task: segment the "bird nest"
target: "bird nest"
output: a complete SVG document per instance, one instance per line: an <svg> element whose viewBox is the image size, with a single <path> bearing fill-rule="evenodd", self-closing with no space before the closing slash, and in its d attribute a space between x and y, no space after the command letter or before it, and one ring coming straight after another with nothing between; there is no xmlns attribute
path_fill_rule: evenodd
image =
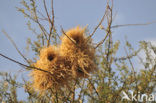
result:
<svg viewBox="0 0 156 103"><path fill-rule="evenodd" d="M38 70L35 69L31 71L31 74L33 82L33 87L37 89L38 90L46 90L53 87L57 89L62 87L69 86L69 85L74 79L75 78L87 78L91 72L95 71L96 70L95 57L95 50L91 44L86 37L85 32L85 30L79 27L77 27L75 28L70 30L65 33L61 38L62 43L57 47L53 46L51 46L44 48L40 51L39 60L33 65L36 67L44 70L48 72L46 72Z"/></svg>

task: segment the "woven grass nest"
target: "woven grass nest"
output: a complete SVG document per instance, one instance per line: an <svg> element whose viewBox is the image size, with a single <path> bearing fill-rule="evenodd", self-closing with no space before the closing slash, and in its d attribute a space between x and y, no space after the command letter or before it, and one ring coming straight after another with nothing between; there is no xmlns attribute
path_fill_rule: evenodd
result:
<svg viewBox="0 0 156 103"><path fill-rule="evenodd" d="M89 75L91 73L97 69L96 67L95 60L95 50L91 44L91 42L88 42L85 34L85 30L79 27L77 27L72 29L71 29L66 32L66 35L63 35L61 38L62 43L57 47L53 46L51 46L43 48L42 49L40 52L39 59L34 65L35 67L40 68L49 72L49 73L38 70L35 69L31 71L31 75L33 83L33 87L38 90L44 90L42 91L49 89L53 87L57 89L61 88L62 87L69 86L69 85L74 78L87 78Z"/></svg>

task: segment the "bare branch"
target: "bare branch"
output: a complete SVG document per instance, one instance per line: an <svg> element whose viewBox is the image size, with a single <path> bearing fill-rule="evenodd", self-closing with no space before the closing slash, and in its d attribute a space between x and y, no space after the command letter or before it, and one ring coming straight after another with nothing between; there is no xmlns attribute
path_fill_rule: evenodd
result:
<svg viewBox="0 0 156 103"><path fill-rule="evenodd" d="M54 9L53 4L53 0L51 0L51 4L52 12L52 22L54 26L54 16L55 18L54 13Z"/></svg>
<svg viewBox="0 0 156 103"><path fill-rule="evenodd" d="M113 3L111 7L111 9L109 5L107 5L107 8L110 12L110 17L108 17L108 26L106 30L107 33L103 40L100 41L95 47L95 49L101 45L102 44L103 44L106 39L110 34L111 36L111 32L112 18L112 13Z"/></svg>
<svg viewBox="0 0 156 103"><path fill-rule="evenodd" d="M8 57L0 53L0 57L1 56L9 60L22 66L27 68L31 68L41 71L48 73L51 75L52 75L50 72L39 68L31 66L28 66L15 60Z"/></svg>
<svg viewBox="0 0 156 103"><path fill-rule="evenodd" d="M30 63L25 56L21 53L16 44L10 36L3 30L2 31L7 38L8 38L15 48L20 55L21 56L22 56L25 61L29 64L30 64Z"/></svg>
<svg viewBox="0 0 156 103"><path fill-rule="evenodd" d="M70 40L73 42L71 43L73 43L77 46L76 42L69 37L65 32L61 26L61 30L64 35Z"/></svg>
<svg viewBox="0 0 156 103"><path fill-rule="evenodd" d="M133 74L136 79L136 72L135 72L133 64L128 54L126 47L124 47L125 52L128 58L130 65L131 65Z"/></svg>
<svg viewBox="0 0 156 103"><path fill-rule="evenodd" d="M52 31L54 28L54 16L55 18L54 13L53 0L51 0L52 15L51 26L50 30L49 41L50 43L51 34L52 36ZM59 40L60 38L58 34Z"/></svg>
<svg viewBox="0 0 156 103"><path fill-rule="evenodd" d="M48 18L49 24L51 25L50 29L50 33L49 34L47 46L51 45L50 44L50 38L52 33L53 25L53 24L50 18L47 8L45 0L43 0L44 6L44 8L46 12L46 14Z"/></svg>
<svg viewBox="0 0 156 103"><path fill-rule="evenodd" d="M40 11L36 11L43 17L41 19L41 17L38 19L43 20L49 21L48 18L46 18Z"/></svg>
<svg viewBox="0 0 156 103"><path fill-rule="evenodd" d="M104 42L109 35L109 33L107 33L104 39L99 42L95 47L95 50L97 48L104 43Z"/></svg>
<svg viewBox="0 0 156 103"><path fill-rule="evenodd" d="M130 26L144 26L149 25L155 23L156 23L156 21L151 22L144 23L136 24L127 24L115 25L110 28L113 28L123 27Z"/></svg>
<svg viewBox="0 0 156 103"><path fill-rule="evenodd" d="M100 21L91 34L88 38L88 40L93 36L96 31L102 23L103 22L105 17L107 13L108 6L108 2L107 1L106 9L102 18Z"/></svg>
<svg viewBox="0 0 156 103"><path fill-rule="evenodd" d="M51 45L50 44L50 41L52 33L52 31L54 27L54 11L53 4L53 0L51 1L52 3L51 4L52 8L51 6L52 10L52 21L50 18L47 8L45 0L43 0L44 6L48 19L48 20L50 24L50 31L48 39L48 43L47 46Z"/></svg>
<svg viewBox="0 0 156 103"><path fill-rule="evenodd" d="M51 23L50 17L48 12L47 7L45 1L46 0L43 0L44 6L44 8L46 12L46 14L50 23Z"/></svg>

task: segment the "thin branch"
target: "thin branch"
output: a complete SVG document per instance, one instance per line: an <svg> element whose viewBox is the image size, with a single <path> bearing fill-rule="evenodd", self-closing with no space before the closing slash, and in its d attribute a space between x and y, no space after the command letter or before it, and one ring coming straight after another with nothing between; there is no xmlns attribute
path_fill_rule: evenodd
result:
<svg viewBox="0 0 156 103"><path fill-rule="evenodd" d="M131 60L131 58L128 58L130 64L132 68L133 75L136 82L136 84L135 82L136 88L137 92L136 90L138 96L138 88L137 83L138 83L135 70L133 64ZM125 46L124 49L127 56L128 57L129 56L127 50Z"/></svg>
<svg viewBox="0 0 156 103"><path fill-rule="evenodd" d="M4 34L10 41L13 45L17 51L23 58L29 65L30 63L25 56L21 53L16 44L10 36L3 30L2 31Z"/></svg>
<svg viewBox="0 0 156 103"><path fill-rule="evenodd" d="M31 20L38 24L46 39L48 40L47 37L46 32L47 34L47 32L43 26L42 26L38 20L37 14L36 13L36 9L34 10L35 18L37 19L35 19L28 14L24 12L22 12L21 8L16 7L18 10L19 11L21 12L27 17ZM33 0L31 1L34 2ZM35 8L35 7L34 6L34 8Z"/></svg>
<svg viewBox="0 0 156 103"><path fill-rule="evenodd" d="M55 19L54 11L53 0L51 0L51 4L52 12L52 23L54 26L54 17Z"/></svg>
<svg viewBox="0 0 156 103"><path fill-rule="evenodd" d="M107 33L104 39L99 42L95 47L95 49L104 43L104 42L109 35L109 33Z"/></svg>
<svg viewBox="0 0 156 103"><path fill-rule="evenodd" d="M44 35L47 40L48 40L46 33L47 33L45 29L40 23L38 20L38 18L36 12L37 11L34 11L36 20L35 19L36 22L39 26Z"/></svg>
<svg viewBox="0 0 156 103"><path fill-rule="evenodd" d="M89 84L90 83L95 91L95 92L97 95L100 100L100 96L97 90L94 85L88 77Z"/></svg>
<svg viewBox="0 0 156 103"><path fill-rule="evenodd" d="M100 21L91 34L88 38L88 40L92 37L97 30L104 20L105 17L107 13L108 5L108 0L107 2L106 9L103 16Z"/></svg>
<svg viewBox="0 0 156 103"><path fill-rule="evenodd" d="M39 68L31 66L28 66L15 60L8 57L0 53L0 57L1 56L13 62L18 64L27 68L31 68L41 71L48 73L51 75L52 75L50 72Z"/></svg>
<svg viewBox="0 0 156 103"><path fill-rule="evenodd" d="M43 0L44 6L44 8L46 12L46 14L48 18L49 24L51 25L50 29L50 33L49 34L47 46L51 45L50 44L50 39L52 34L53 24L53 23L50 18L47 8L45 0Z"/></svg>
<svg viewBox="0 0 156 103"><path fill-rule="evenodd" d="M113 28L123 27L130 26L144 26L149 25L155 23L156 23L156 21L151 22L144 23L136 24L127 24L115 25L110 28Z"/></svg>
<svg viewBox="0 0 156 103"><path fill-rule="evenodd" d="M107 3L107 12L109 9L110 13L110 17L106 18L108 19L108 26L106 30L107 33L104 39L99 42L95 47L95 49L101 45L102 44L103 44L106 39L110 34L111 36L111 31L112 19L113 13L112 15L113 5L113 0L112 2L112 6L110 7ZM108 15L107 14L107 16L108 16Z"/></svg>
<svg viewBox="0 0 156 103"><path fill-rule="evenodd" d="M50 43L51 35L52 35L52 31L54 28L54 16L55 18L54 13L53 0L51 0L51 4L52 12L52 17L50 30L49 38L49 42L48 43ZM59 35L58 36L60 39ZM48 45L49 45L50 44L48 44Z"/></svg>
<svg viewBox="0 0 156 103"><path fill-rule="evenodd" d="M77 46L76 42L69 37L65 32L61 26L61 30L64 35L73 43Z"/></svg>
<svg viewBox="0 0 156 103"><path fill-rule="evenodd" d="M34 4L32 4L33 8L33 12L34 12L35 19L34 19L39 26L44 35L47 40L48 40L46 33L47 34L48 34L46 30L40 23L38 19L36 8L35 3L35 1L33 0L30 1Z"/></svg>
<svg viewBox="0 0 156 103"><path fill-rule="evenodd" d="M139 56L137 55L141 50L141 49L140 47L137 51L136 49L136 52L134 52L128 55L129 56L124 56L119 58L115 57L114 60L115 61L119 61L128 60L126 59L131 58L135 56ZM142 59L141 58L141 60L142 60Z"/></svg>
<svg viewBox="0 0 156 103"><path fill-rule="evenodd" d="M50 32L50 38L51 36L52 32L51 34L53 27L54 29L54 19L55 21L54 17L55 19L54 11L53 0L51 0L51 4L52 12L52 19Z"/></svg>
<svg viewBox="0 0 156 103"><path fill-rule="evenodd" d="M47 19L40 11L36 11L43 17L41 18L48 21L48 17Z"/></svg>
<svg viewBox="0 0 156 103"><path fill-rule="evenodd" d="M50 17L48 12L47 7L45 1L46 0L43 0L44 8L46 12L47 18L48 16L48 21L51 23Z"/></svg>
<svg viewBox="0 0 156 103"><path fill-rule="evenodd" d="M52 33L52 31L54 27L54 11L53 4L53 0L51 1L52 3L51 2L52 10L52 21L50 18L47 8L45 0L43 0L44 6L48 19L49 22L51 26L50 27L50 31L48 41L47 47L48 46L50 45L50 41Z"/></svg>
<svg viewBox="0 0 156 103"><path fill-rule="evenodd" d="M124 47L125 52L128 58L130 65L131 65L134 76L135 78L135 72L133 64L130 58L129 57L126 47Z"/></svg>

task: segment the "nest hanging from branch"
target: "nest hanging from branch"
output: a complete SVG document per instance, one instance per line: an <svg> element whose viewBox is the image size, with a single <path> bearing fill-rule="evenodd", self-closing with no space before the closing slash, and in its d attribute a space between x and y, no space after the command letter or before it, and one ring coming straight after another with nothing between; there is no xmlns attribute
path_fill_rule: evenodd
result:
<svg viewBox="0 0 156 103"><path fill-rule="evenodd" d="M91 41L88 42L88 40L85 34L85 29L79 28L81 27L78 27L71 29L67 31L65 35L63 35L61 39L62 41L62 42L59 49L60 49L60 54L63 56L68 57L72 64L72 70L74 77L78 78L81 77L88 77L88 74L93 71L96 70L95 59L95 50L92 45ZM72 42L74 41L75 43Z"/></svg>
<svg viewBox="0 0 156 103"><path fill-rule="evenodd" d="M43 91L53 87L53 88L58 89L65 86L69 87L72 82L75 78L86 78L90 75L89 74L96 70L95 57L95 50L92 45L91 41L88 42L88 39L87 39L85 34L85 30L79 27L77 27L75 28L70 30L65 33L65 35L63 35L61 39L62 41L58 48L54 46L51 46L44 48L40 51L39 59L34 65L35 67L40 68L48 72L49 73L34 69L31 73L32 78L33 82L33 87L38 90Z"/></svg>
<svg viewBox="0 0 156 103"><path fill-rule="evenodd" d="M72 78L71 72L70 69L70 61L67 60L58 54L58 51L56 47L52 46L51 46L47 48L43 48L40 53L40 58L34 65L35 67L40 68L49 72L49 73L34 69L31 73L32 78L33 82L33 87L37 90L43 91L53 87L57 89L61 87L67 86L70 83L68 83Z"/></svg>

